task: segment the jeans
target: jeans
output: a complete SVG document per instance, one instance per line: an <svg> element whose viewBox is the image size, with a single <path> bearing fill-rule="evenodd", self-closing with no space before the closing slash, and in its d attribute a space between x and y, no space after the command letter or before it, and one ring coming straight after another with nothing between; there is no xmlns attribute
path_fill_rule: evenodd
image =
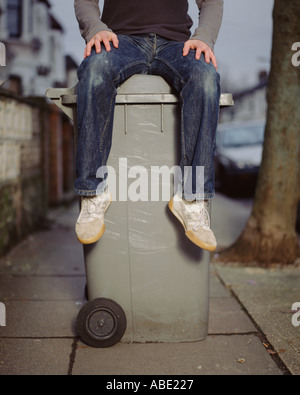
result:
<svg viewBox="0 0 300 395"><path fill-rule="evenodd" d="M144 34L140 35L119 35L119 49L114 48L111 44L111 51L107 52L103 46L100 55L93 49L91 55L83 60L78 70L77 102L78 140L76 163L77 178L75 182L75 194L81 196L89 196L96 195L97 187L103 180L96 177L98 168L106 165L111 148L115 99L118 86L134 74L148 74L161 76L175 89L179 96L181 112L181 167L189 166L193 171L193 190L188 194L182 196L189 200L200 199L211 199L214 195L214 157L216 130L219 116L220 78L212 63L206 63L203 54L200 59L196 61L194 49L185 58L182 54L184 43L168 40L155 34ZM204 196L198 196L194 186L197 165L204 167Z"/></svg>

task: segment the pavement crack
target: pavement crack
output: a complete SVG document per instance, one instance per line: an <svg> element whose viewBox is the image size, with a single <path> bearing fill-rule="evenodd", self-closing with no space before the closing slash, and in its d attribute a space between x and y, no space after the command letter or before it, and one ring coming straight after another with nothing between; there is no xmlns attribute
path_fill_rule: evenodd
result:
<svg viewBox="0 0 300 395"><path fill-rule="evenodd" d="M78 345L79 338L74 338L74 340L72 344L72 351L71 351L69 364L68 375L71 376L73 371L73 367L75 363L76 353Z"/></svg>

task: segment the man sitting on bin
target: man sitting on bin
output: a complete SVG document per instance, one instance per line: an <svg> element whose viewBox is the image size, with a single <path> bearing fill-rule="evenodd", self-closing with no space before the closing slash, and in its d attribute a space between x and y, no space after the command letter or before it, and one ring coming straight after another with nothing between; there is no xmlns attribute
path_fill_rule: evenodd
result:
<svg viewBox="0 0 300 395"><path fill-rule="evenodd" d="M199 25L191 37L192 21L188 14L188 0L105 0L102 15L97 0L75 0L75 11L81 33L86 42L84 59L78 70L77 110L78 114L77 178L75 182L75 194L82 197L81 211L76 224L77 238L84 244L94 243L101 238L105 230L104 215L111 201L111 196L105 184L105 179L97 179L97 169L106 165L111 146L116 89L127 79L135 74L148 74L161 76L174 88L180 97L181 115L181 169L192 169L192 187L187 191L182 183L178 183L175 196L169 201L169 208L182 224L186 235L193 243L206 250L213 251L217 245L215 237L210 227L208 210L209 201L214 197L214 156L215 138L219 112L220 82L216 60L213 50L220 28L223 12L223 0L196 0L199 10ZM197 187L196 170L199 166L204 167L204 192L200 193Z"/></svg>

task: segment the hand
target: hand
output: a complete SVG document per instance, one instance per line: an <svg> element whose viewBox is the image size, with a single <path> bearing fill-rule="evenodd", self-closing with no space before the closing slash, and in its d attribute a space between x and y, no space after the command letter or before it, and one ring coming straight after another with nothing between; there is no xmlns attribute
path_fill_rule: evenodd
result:
<svg viewBox="0 0 300 395"><path fill-rule="evenodd" d="M118 49L119 42L118 38L116 34L110 31L100 31L92 37L92 38L87 44L84 53L84 58L90 56L91 52L93 46L95 46L96 52L99 53L101 52L101 43L103 43L105 47L106 51L110 51L111 47L110 42L112 42L113 46Z"/></svg>
<svg viewBox="0 0 300 395"><path fill-rule="evenodd" d="M216 58L213 51L212 50L207 44L200 40L196 39L191 39L187 41L186 40L183 50L183 56L187 56L190 50L191 49L196 50L196 54L195 56L197 60L199 60L201 56L202 52L205 56L205 61L208 63L212 62L217 71L217 63Z"/></svg>

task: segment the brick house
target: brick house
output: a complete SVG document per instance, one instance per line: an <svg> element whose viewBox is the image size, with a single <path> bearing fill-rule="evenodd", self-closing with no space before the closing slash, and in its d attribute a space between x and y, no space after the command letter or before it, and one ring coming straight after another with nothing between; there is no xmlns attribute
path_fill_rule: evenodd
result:
<svg viewBox="0 0 300 395"><path fill-rule="evenodd" d="M24 96L44 96L45 92L48 87L60 87L65 86L68 82L68 72L67 63L70 64L64 53L64 49L62 44L63 40L64 29L51 13L51 5L48 0L0 0L0 41L6 46L6 54L7 60L5 68L1 68L1 76L0 81L7 77L8 81L3 87Z"/></svg>

